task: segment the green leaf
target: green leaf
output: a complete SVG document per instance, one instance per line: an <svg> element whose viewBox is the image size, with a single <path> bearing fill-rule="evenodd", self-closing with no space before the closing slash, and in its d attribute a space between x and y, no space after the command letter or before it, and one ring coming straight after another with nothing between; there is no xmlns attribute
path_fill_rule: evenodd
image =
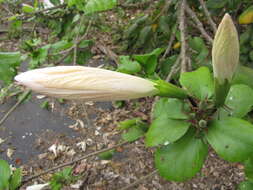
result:
<svg viewBox="0 0 253 190"><path fill-rule="evenodd" d="M122 137L125 141L132 142L136 140L145 134L145 132L141 127L137 126L134 126L129 129L128 130L126 133L122 134Z"/></svg>
<svg viewBox="0 0 253 190"><path fill-rule="evenodd" d="M16 67L18 67L20 65L21 61L21 56L20 52L0 52L0 79L1 81L2 79L5 84L9 84L12 80L13 78L16 74Z"/></svg>
<svg viewBox="0 0 253 190"><path fill-rule="evenodd" d="M146 43L150 38L152 34L152 27L150 26L145 26L140 32L137 42L138 47L140 47Z"/></svg>
<svg viewBox="0 0 253 190"><path fill-rule="evenodd" d="M195 52L196 50L197 57L195 58L197 62L201 62L205 60L204 59L208 56L209 52L208 48L207 48L203 39L199 37L194 37L189 40L189 45Z"/></svg>
<svg viewBox="0 0 253 190"><path fill-rule="evenodd" d="M235 162L240 162L246 160L253 152L253 125L247 121L237 118L229 117L222 120L213 121L210 125L208 129L206 136L208 141L214 149L218 154L219 156L228 161Z"/></svg>
<svg viewBox="0 0 253 190"><path fill-rule="evenodd" d="M173 55L169 57L168 58L161 62L161 72L164 76L168 76L169 72L171 71L171 67L173 66L176 61L178 57L178 55Z"/></svg>
<svg viewBox="0 0 253 190"><path fill-rule="evenodd" d="M248 27L245 32L243 32L240 36L240 45L243 45L247 43L250 39L252 30L251 27Z"/></svg>
<svg viewBox="0 0 253 190"><path fill-rule="evenodd" d="M170 23L169 20L169 16L161 16L159 20L159 28L165 35L169 35L171 28L169 24Z"/></svg>
<svg viewBox="0 0 253 190"><path fill-rule="evenodd" d="M74 181L75 177L72 174L72 168L70 167L66 167L68 168L65 168L61 171L54 174L51 179L50 182L50 186L52 190L61 190L64 185L67 185Z"/></svg>
<svg viewBox="0 0 253 190"><path fill-rule="evenodd" d="M207 67L201 67L195 71L190 72L186 72L182 73L179 80L181 84L184 88L186 88L190 95L192 95L197 98L201 100L204 100L211 97L213 95L214 91L214 87L212 75Z"/></svg>
<svg viewBox="0 0 253 190"><path fill-rule="evenodd" d="M130 60L130 56L120 56L119 59L119 63L120 63L118 67L117 71L124 73L130 74L134 74L140 72L141 70L141 65L136 61L132 61Z"/></svg>
<svg viewBox="0 0 253 190"><path fill-rule="evenodd" d="M117 4L117 0L87 0L87 2L85 6L83 11L87 14L103 11L104 11L114 8Z"/></svg>
<svg viewBox="0 0 253 190"><path fill-rule="evenodd" d="M78 47L81 48L87 48L94 44L92 40L83 40L79 43Z"/></svg>
<svg viewBox="0 0 253 190"><path fill-rule="evenodd" d="M49 102L50 101L47 100L43 101L40 105L40 107L44 109L48 109L49 107Z"/></svg>
<svg viewBox="0 0 253 190"><path fill-rule="evenodd" d="M230 90L226 98L225 105L229 108L226 110L223 108L222 108L220 113L220 117L224 117L229 116L241 118L245 116L248 112L252 110L253 102L253 89L245 85L233 85L230 89Z"/></svg>
<svg viewBox="0 0 253 190"><path fill-rule="evenodd" d="M161 115L161 116L154 120L151 125L147 133L146 134L145 144L148 146L155 146L161 144L167 143L171 143L177 140L183 136L187 131L190 125L190 123L183 120L177 120L168 118L166 115Z"/></svg>
<svg viewBox="0 0 253 190"><path fill-rule="evenodd" d="M156 102L154 107L153 116L155 118L157 118L163 115L166 115L168 118L173 119L188 119L187 111L189 111L189 106L181 100L172 98L162 98Z"/></svg>
<svg viewBox="0 0 253 190"><path fill-rule="evenodd" d="M10 190L15 190L21 185L22 175L22 170L19 168L15 170L12 175L10 181Z"/></svg>
<svg viewBox="0 0 253 190"><path fill-rule="evenodd" d="M240 183L238 187L238 190L252 190L253 188L253 183L249 181L244 181Z"/></svg>
<svg viewBox="0 0 253 190"><path fill-rule="evenodd" d="M67 49L73 46L73 43L71 42L69 42L65 40L60 40L62 41L59 41L53 44L51 44L50 51L52 51L52 53L54 53L62 51Z"/></svg>
<svg viewBox="0 0 253 190"><path fill-rule="evenodd" d="M253 182L253 160L252 155L249 159L244 162L244 167L245 165L244 171L245 169L245 175L249 181Z"/></svg>
<svg viewBox="0 0 253 190"><path fill-rule="evenodd" d="M60 0L50 0L50 2L54 5L59 5L61 3Z"/></svg>
<svg viewBox="0 0 253 190"><path fill-rule="evenodd" d="M9 181L11 174L11 172L9 164L4 160L0 160L0 190L3 190L8 189L9 185Z"/></svg>
<svg viewBox="0 0 253 190"><path fill-rule="evenodd" d="M32 55L32 59L29 63L29 67L30 69L34 69L38 67L46 61L48 57L48 51L51 46L52 45L46 45L40 48L35 52Z"/></svg>
<svg viewBox="0 0 253 190"><path fill-rule="evenodd" d="M141 119L142 118L138 118L139 117L135 118L129 119L119 122L119 125L118 123L119 127L117 127L121 130L129 129L130 128L137 125L142 122Z"/></svg>
<svg viewBox="0 0 253 190"><path fill-rule="evenodd" d="M232 84L243 84L247 85L252 88L253 88L253 84L252 80L253 76L253 69L250 68L245 66L239 65L241 66L238 66L237 72L236 72L234 77L232 81Z"/></svg>
<svg viewBox="0 0 253 190"><path fill-rule="evenodd" d="M217 9L222 8L227 4L228 0L208 0L206 3L207 7L211 9Z"/></svg>
<svg viewBox="0 0 253 190"><path fill-rule="evenodd" d="M25 13L33 13L35 10L35 8L27 4L22 4L22 11Z"/></svg>
<svg viewBox="0 0 253 190"><path fill-rule="evenodd" d="M244 9L243 13L239 16L238 20L240 25L241 24L249 24L253 23L253 5L249 6L245 11Z"/></svg>
<svg viewBox="0 0 253 190"><path fill-rule="evenodd" d="M154 73L156 69L158 56L165 50L161 48L158 48L154 50L150 53L141 55L133 55L133 58L139 62L144 68L145 72L148 74L152 74Z"/></svg>
<svg viewBox="0 0 253 190"><path fill-rule="evenodd" d="M112 159L113 156L115 152L114 148L113 150L110 150L99 154L98 157L102 160L108 160Z"/></svg>
<svg viewBox="0 0 253 190"><path fill-rule="evenodd" d="M194 133L192 129L187 132L188 133L179 140L172 144L170 144L161 148L158 148L155 154L155 164L161 176L168 180L177 181L184 181L189 179L193 177L201 169L208 152L208 146L200 139L195 138Z"/></svg>

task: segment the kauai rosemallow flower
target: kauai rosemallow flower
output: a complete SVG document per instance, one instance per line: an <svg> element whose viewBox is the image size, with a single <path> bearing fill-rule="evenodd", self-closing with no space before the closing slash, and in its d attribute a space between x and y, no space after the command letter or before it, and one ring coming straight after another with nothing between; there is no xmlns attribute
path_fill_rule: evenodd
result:
<svg viewBox="0 0 253 190"><path fill-rule="evenodd" d="M16 76L15 79L17 81L21 84L37 92L50 96L67 99L79 99L93 101L102 101L125 100L138 98L155 95L159 93L158 89L154 87L155 83L151 81L138 77L113 71L97 68L88 67L80 66L57 66L55 67L51 67L33 70L22 73Z"/></svg>
<svg viewBox="0 0 253 190"><path fill-rule="evenodd" d="M216 105L220 106L224 103L225 99L230 87L231 82L236 70L239 63L239 43L238 34L234 24L229 14L225 14L219 26L214 39L212 51L212 60L213 68L215 83Z"/></svg>

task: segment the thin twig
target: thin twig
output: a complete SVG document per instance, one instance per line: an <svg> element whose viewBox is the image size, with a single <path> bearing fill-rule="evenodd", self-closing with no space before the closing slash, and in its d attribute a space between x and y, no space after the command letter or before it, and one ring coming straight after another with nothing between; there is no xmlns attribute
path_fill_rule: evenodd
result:
<svg viewBox="0 0 253 190"><path fill-rule="evenodd" d="M7 12L11 15L13 16L14 15L8 8L3 5L0 4L0 8L1 7Z"/></svg>
<svg viewBox="0 0 253 190"><path fill-rule="evenodd" d="M185 0L182 0L181 2L179 18L179 26L181 37L181 72L187 72L187 66L186 49L186 38L185 29L186 31L185 26L185 10L186 4Z"/></svg>
<svg viewBox="0 0 253 190"><path fill-rule="evenodd" d="M203 36L204 37L205 37L207 41L211 44L213 43L213 39L210 36L205 30L202 23L198 18L194 11L187 5L186 6L186 11L187 13L193 20L197 25L196 29L197 28L200 31Z"/></svg>
<svg viewBox="0 0 253 190"><path fill-rule="evenodd" d="M25 92L24 92L23 96L17 101L19 102L15 102L17 103L11 107L8 111L3 117L0 121L0 127L4 122L15 109L21 104L30 93L32 91L28 90Z"/></svg>
<svg viewBox="0 0 253 190"><path fill-rule="evenodd" d="M59 65L64 59L68 57L68 56L71 52L71 51L76 49L77 50L78 45L86 38L90 29L91 25L92 22L90 21L85 32L83 36L77 40L76 41L74 45L68 49L61 52L58 54L65 54L62 58L55 63L53 64L55 65ZM76 59L75 56L76 57L75 55L75 51L74 53L74 58L75 59ZM75 60L73 60L75 61L72 63L74 63L77 61Z"/></svg>
<svg viewBox="0 0 253 190"><path fill-rule="evenodd" d="M172 2L172 0L167 0L166 3L160 12L152 21L152 23L156 22L160 17L160 16L164 14L164 13L170 6Z"/></svg>
<svg viewBox="0 0 253 190"><path fill-rule="evenodd" d="M119 65L119 60L118 55L113 52L110 48L106 46L102 43L100 42L97 46L99 50L112 60L118 65Z"/></svg>
<svg viewBox="0 0 253 190"><path fill-rule="evenodd" d="M166 81L169 82L174 74L178 72L180 68L180 66L181 54L180 54L177 59L176 61L172 67L170 71L170 72L166 78Z"/></svg>
<svg viewBox="0 0 253 190"><path fill-rule="evenodd" d="M164 60L165 58L170 52L172 45L175 39L176 29L175 29L171 35L169 41L167 48L161 59ZM175 27L177 28L178 24L178 22L177 22Z"/></svg>
<svg viewBox="0 0 253 190"><path fill-rule="evenodd" d="M27 18L35 15L38 14L48 11L60 8L63 8L67 6L67 4L62 4L52 7L48 8L35 11L31 13L27 13L23 14L25 13L16 16L17 19L21 19L23 20L27 19ZM6 17L1 20L9 20L9 17Z"/></svg>
<svg viewBox="0 0 253 190"><path fill-rule="evenodd" d="M152 176L156 175L158 171L156 170L154 170L154 171L147 175L143 177L138 180L137 180L133 183L132 183L129 185L120 189L121 190L129 190L131 187L131 189L137 185L143 182Z"/></svg>
<svg viewBox="0 0 253 190"><path fill-rule="evenodd" d="M111 147L107 148L97 151L91 153L83 156L79 158L72 161L67 162L57 166L53 167L42 172L38 174L36 174L27 178L25 178L22 182L22 184L26 183L31 180L39 177L48 173L50 173L58 169L62 168L66 166L68 166L80 161L88 158L99 154L116 148L124 145L128 143L129 142L125 141L124 142L117 144Z"/></svg>
<svg viewBox="0 0 253 190"><path fill-rule="evenodd" d="M205 2L203 0L199 0L199 1L201 5L208 20L208 21L212 28L214 33L216 33L217 29L217 27L212 18L211 17L210 13L207 8Z"/></svg>
<svg viewBox="0 0 253 190"><path fill-rule="evenodd" d="M73 53L73 65L76 65L77 59L77 48L78 50L77 44L74 44Z"/></svg>

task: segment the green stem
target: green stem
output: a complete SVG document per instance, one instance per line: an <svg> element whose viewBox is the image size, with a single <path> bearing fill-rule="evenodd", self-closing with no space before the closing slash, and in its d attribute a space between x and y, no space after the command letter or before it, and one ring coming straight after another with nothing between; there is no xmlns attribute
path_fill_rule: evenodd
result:
<svg viewBox="0 0 253 190"><path fill-rule="evenodd" d="M226 79L225 82L222 84L221 85L215 77L214 83L215 85L215 104L217 108L223 106L225 102L225 100L229 91L231 85Z"/></svg>

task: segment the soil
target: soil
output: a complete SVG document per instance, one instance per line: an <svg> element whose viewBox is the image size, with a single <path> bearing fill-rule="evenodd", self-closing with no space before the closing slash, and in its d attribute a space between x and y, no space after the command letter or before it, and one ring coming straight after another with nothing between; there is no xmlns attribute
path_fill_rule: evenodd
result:
<svg viewBox="0 0 253 190"><path fill-rule="evenodd" d="M134 117L141 117L145 122L150 120L148 114L150 111L153 99L147 98L138 100L128 101L122 109L115 108L110 102L100 103L66 102L64 105L50 99L51 105L49 110L41 109L38 104L41 100L37 99L35 94L31 101L27 102L18 107L5 123L6 130L12 133L1 133L1 137L8 140L1 144L2 151L1 155L15 166L23 168L25 176L30 176L57 165L70 161L88 153L112 146L120 142L121 133L117 128L117 122ZM153 160L153 149L148 149L144 147L143 138L135 142L125 145L116 149L116 152L111 160L102 160L97 157L92 157L77 163L73 165L75 175L82 175L80 179L83 183L82 189L97 190L115 190L123 188L155 170ZM193 179L184 183L169 182L163 179L157 174L153 176L136 186L129 189L150 190L156 189L173 190L192 190L196 189L207 190L229 190L236 189L236 185L244 179L243 166L239 164L234 164L228 163L218 158L216 154L211 151L201 172ZM25 189L26 186L36 183L46 183L53 174L47 174L25 184L21 189ZM62 150L55 154L48 149L53 145L60 146ZM11 158L6 157L8 148L15 150ZM77 146L81 141L86 145L83 149ZM76 189L69 186L63 189ZM87 110L88 117L85 115Z"/></svg>

